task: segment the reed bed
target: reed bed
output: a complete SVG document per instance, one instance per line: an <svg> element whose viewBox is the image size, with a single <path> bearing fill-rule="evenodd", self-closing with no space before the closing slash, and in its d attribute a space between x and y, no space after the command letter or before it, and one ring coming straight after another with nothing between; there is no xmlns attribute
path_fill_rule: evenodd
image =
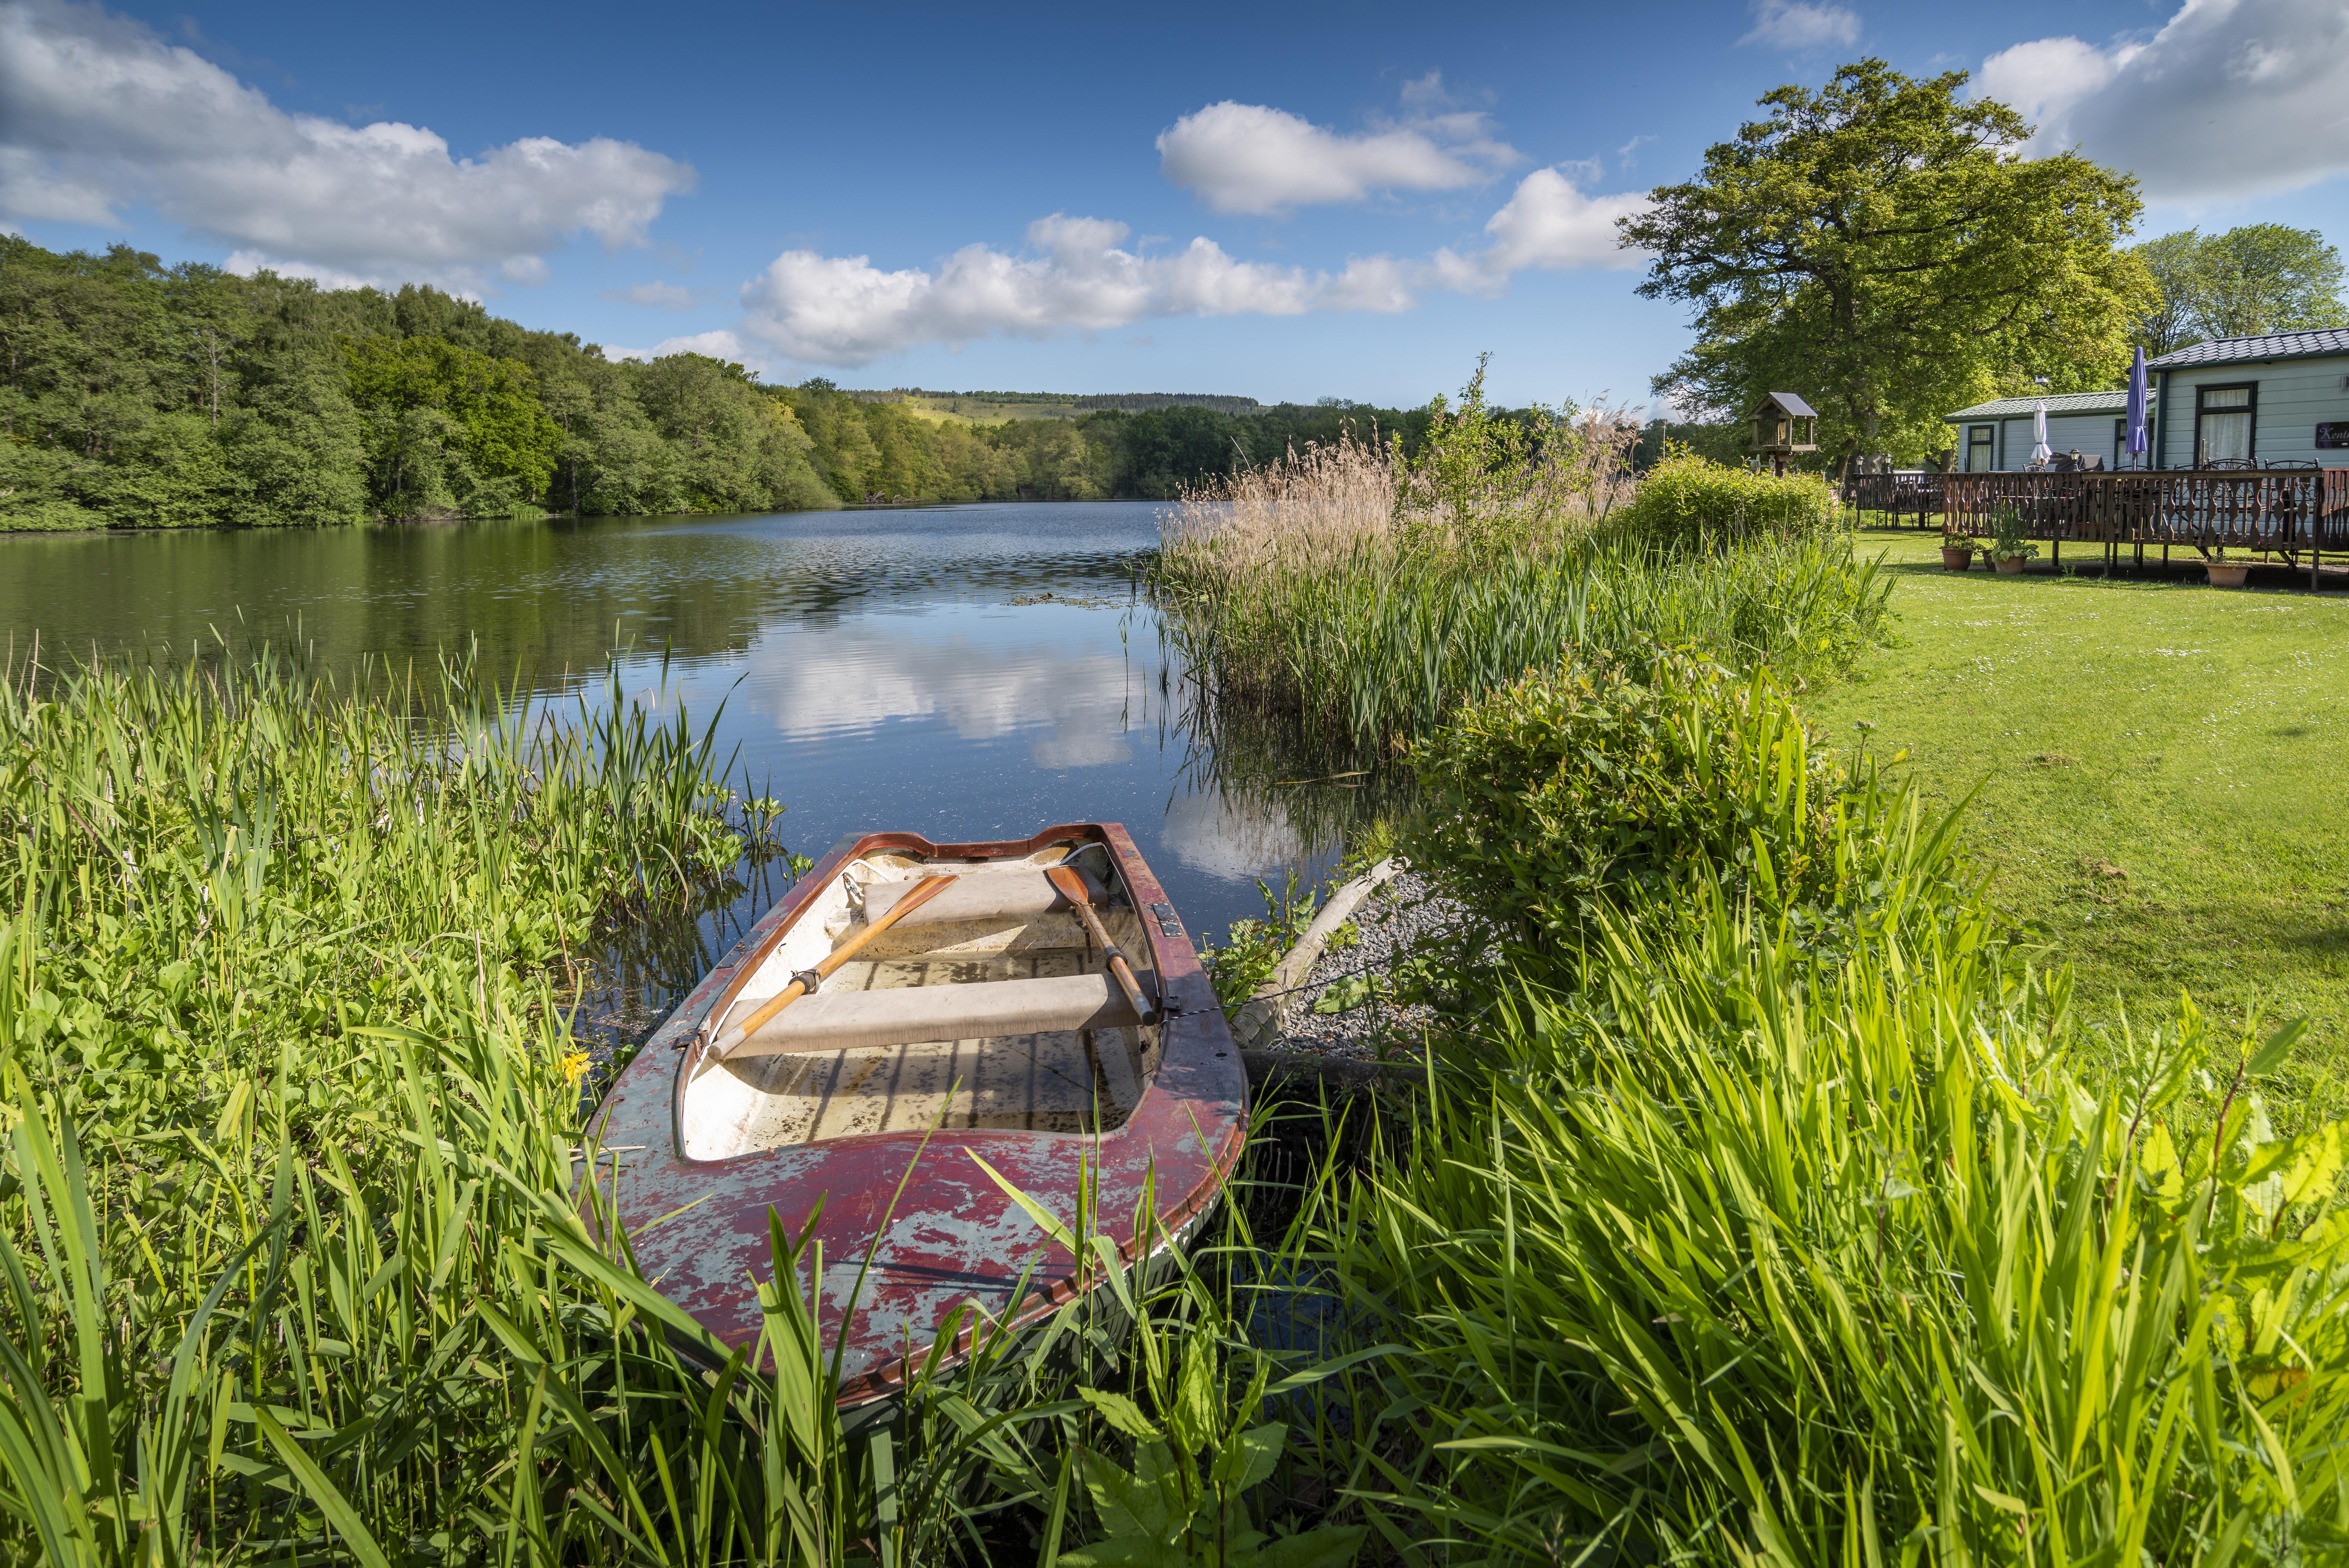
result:
<svg viewBox="0 0 2349 1568"><path fill-rule="evenodd" d="M421 675L371 667L344 685L268 652L211 670L98 666L42 682L21 671L0 700L0 1096L8 1127L6 1191L0 1198L0 1470L10 1553L82 1563L298 1559L608 1561L688 1532L692 1496L648 1511L662 1442L679 1453L706 1417L761 1503L740 1546L814 1562L848 1521L839 1472L774 1428L721 1420L730 1402L804 1413L791 1380L813 1375L778 1340L764 1374L714 1389L631 1322L659 1322L659 1299L593 1244L574 1212L579 1081L586 1068L553 985L603 933L733 868L762 814L730 812L706 732L653 721L614 686L562 723L456 662Z"/></svg>
<svg viewBox="0 0 2349 1568"><path fill-rule="evenodd" d="M1742 668L1770 666L1795 679L1837 667L1877 634L1891 582L1875 561L1857 559L1841 530L1662 545L1622 523L1630 486L1611 422L1597 413L1557 435L1537 453L1449 449L1441 428L1418 462L1363 441L1307 452L1186 496L1167 516L1154 578L1166 631L1209 704L1276 713L1316 739L1384 755L1431 732L1464 701L1578 649L1628 649L1656 638L1695 648Z"/></svg>
<svg viewBox="0 0 2349 1568"><path fill-rule="evenodd" d="M1260 1534L1248 1494L1322 1452L1341 1477L1348 1451L1315 1420L1232 1419L1310 1390L1320 1375L1248 1346L1250 1285L1297 1266L1246 1235L1247 1202L1228 1207L1229 1241L1148 1278L1123 1271L1032 1341L988 1333L964 1366L928 1366L894 1421L851 1429L833 1404L838 1377L799 1285L823 1267L777 1225L762 1338L730 1355L664 1299L597 1215L595 1150L581 1145L585 1052L564 1003L584 955L772 853L773 805L726 790L710 732L629 701L616 679L560 714L453 662L419 675L371 666L341 681L269 653L200 667L16 671L0 694L0 1553L61 1563L846 1563L1029 1559L1136 1528L1113 1500L1137 1471L1172 1489L1148 1527L1239 1563ZM1351 1551L1323 1488L1303 1523L1330 1563Z"/></svg>
<svg viewBox="0 0 2349 1568"><path fill-rule="evenodd" d="M1628 649L1653 639L1692 647L1744 669L1765 664L1797 680L1839 667L1878 632L1891 580L1877 561L1857 558L1844 538L1757 541L1719 553L1654 551L1630 540L1596 536L1508 552L1471 566L1362 541L1319 570L1262 571L1208 581L1189 564L1164 566L1173 605L1164 623L1214 703L1276 711L1315 735L1386 755L1444 722L1462 703L1575 650Z"/></svg>

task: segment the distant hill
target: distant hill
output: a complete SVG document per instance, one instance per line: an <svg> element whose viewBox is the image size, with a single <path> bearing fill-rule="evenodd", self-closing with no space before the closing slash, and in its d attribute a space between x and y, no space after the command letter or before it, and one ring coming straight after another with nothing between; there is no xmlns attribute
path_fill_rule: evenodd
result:
<svg viewBox="0 0 2349 1568"><path fill-rule="evenodd" d="M1076 394L1001 391L955 391L897 387L886 389L851 389L847 395L867 401L892 403L931 417L993 422L1008 419L1071 419L1102 410L1143 412L1175 407L1202 407L1230 416L1259 412L1263 406L1252 398L1228 395L1169 393Z"/></svg>

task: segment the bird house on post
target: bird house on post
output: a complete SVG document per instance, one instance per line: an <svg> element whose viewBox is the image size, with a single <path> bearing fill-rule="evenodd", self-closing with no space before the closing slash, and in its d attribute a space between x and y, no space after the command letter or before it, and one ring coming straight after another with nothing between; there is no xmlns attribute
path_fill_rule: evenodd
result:
<svg viewBox="0 0 2349 1568"><path fill-rule="evenodd" d="M1782 476L1787 472L1787 461L1793 454L1816 451L1816 411L1799 396L1790 392L1768 392L1749 416L1754 432L1751 450L1767 461L1772 472Z"/></svg>

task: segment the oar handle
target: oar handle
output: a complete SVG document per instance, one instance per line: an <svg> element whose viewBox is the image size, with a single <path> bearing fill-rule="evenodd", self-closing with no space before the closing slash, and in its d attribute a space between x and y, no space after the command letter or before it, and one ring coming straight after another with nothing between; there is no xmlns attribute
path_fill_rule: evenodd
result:
<svg viewBox="0 0 2349 1568"><path fill-rule="evenodd" d="M812 971L821 981L898 920L942 893L957 879L952 875L928 877L916 883L893 908L818 962ZM803 980L795 978L741 1023L714 1040L706 1058L712 1061L721 1057L808 991Z"/></svg>
<svg viewBox="0 0 2349 1568"><path fill-rule="evenodd" d="M1152 1013L1132 969L1108 935L1104 926L1092 907L1090 891L1078 872L1061 866L1049 868L1046 875L1053 887L1072 905L1093 940L1108 952L1111 971L1125 992L1138 1022L1147 1022Z"/></svg>

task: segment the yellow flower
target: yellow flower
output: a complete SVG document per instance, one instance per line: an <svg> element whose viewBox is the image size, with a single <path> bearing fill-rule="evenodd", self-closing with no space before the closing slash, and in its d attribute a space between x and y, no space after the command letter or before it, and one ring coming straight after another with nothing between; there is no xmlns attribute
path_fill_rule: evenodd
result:
<svg viewBox="0 0 2349 1568"><path fill-rule="evenodd" d="M559 1064L559 1068L569 1084L576 1085L585 1075L590 1064L590 1057L585 1052L574 1052L563 1057Z"/></svg>

